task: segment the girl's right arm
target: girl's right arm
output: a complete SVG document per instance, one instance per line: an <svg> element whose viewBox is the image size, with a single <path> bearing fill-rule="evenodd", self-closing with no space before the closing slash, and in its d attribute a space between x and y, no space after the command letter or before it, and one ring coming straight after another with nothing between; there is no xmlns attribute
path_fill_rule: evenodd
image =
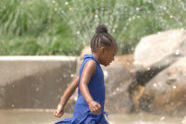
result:
<svg viewBox="0 0 186 124"><path fill-rule="evenodd" d="M79 86L80 86L80 90L82 94L89 106L90 111L94 114L100 114L101 112L101 105L95 101L93 99L89 91L88 86L90 80L92 76L96 71L96 62L92 60L91 60L87 62L84 67L83 70L81 77L81 80Z"/></svg>
<svg viewBox="0 0 186 124"><path fill-rule="evenodd" d="M59 103L55 112L54 111L54 116L59 117L61 117L63 114L63 110L67 102L71 96L74 92L78 85L79 76L77 76L73 81L70 86L66 89L64 93L61 97L61 99Z"/></svg>

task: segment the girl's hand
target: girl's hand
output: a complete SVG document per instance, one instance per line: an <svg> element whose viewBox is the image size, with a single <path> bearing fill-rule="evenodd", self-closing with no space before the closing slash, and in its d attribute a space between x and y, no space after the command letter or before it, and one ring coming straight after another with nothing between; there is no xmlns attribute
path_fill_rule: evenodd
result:
<svg viewBox="0 0 186 124"><path fill-rule="evenodd" d="M57 107L57 108L54 112L54 116L59 118L63 116L64 112L63 110L63 106L59 104Z"/></svg>
<svg viewBox="0 0 186 124"><path fill-rule="evenodd" d="M101 112L101 105L98 103L94 101L91 101L89 104L89 108L92 113L95 114L100 114Z"/></svg>

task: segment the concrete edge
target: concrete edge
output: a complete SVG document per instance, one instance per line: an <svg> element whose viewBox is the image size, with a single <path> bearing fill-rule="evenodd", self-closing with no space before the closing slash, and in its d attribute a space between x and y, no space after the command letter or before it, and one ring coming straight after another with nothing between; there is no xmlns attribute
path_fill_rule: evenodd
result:
<svg viewBox="0 0 186 124"><path fill-rule="evenodd" d="M78 57L74 56L0 56L0 61L73 61L77 60Z"/></svg>

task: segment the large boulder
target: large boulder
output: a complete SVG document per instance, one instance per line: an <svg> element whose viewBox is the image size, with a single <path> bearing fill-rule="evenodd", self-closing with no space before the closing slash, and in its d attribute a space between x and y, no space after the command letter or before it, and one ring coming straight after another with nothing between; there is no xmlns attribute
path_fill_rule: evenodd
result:
<svg viewBox="0 0 186 124"><path fill-rule="evenodd" d="M135 77L134 81L130 84L129 88L129 92L130 98L137 112L138 110L139 112L139 102L142 96L144 97L143 93L145 92L143 91L150 93L151 90L148 90L151 81L151 80L155 78L159 85L157 90L152 93L155 93L153 96L151 93L151 95L150 99L146 100L144 101L151 101L151 99L151 98L156 97L156 101L160 102L161 98L157 97L160 95L157 93L162 93L160 90L166 88L167 88L167 84L162 82L163 78L164 80L168 80L171 78L169 77L164 76L157 78L155 77L168 68L172 68L172 63L173 65L176 61L180 61L186 54L186 31L182 29L178 29L176 30L171 30L143 37L140 41L135 50L134 55L134 59ZM148 102L142 102L144 106L150 106L155 104L151 104ZM182 92L182 89L177 88L178 92L174 92L175 96L179 95L179 92ZM162 106L158 108L158 103L155 105L157 105L156 109L152 109L156 111L161 111ZM175 69L174 73L179 75L176 79L182 75ZM172 97L173 98L168 100L172 101L171 100L173 101L176 100L176 97ZM170 95L173 93L171 92L162 92L168 94L166 95ZM184 104L183 100L180 104ZM180 98L185 98L182 96L180 96ZM157 85L157 83L156 83L152 85ZM174 107L176 107L178 111L178 109L175 105ZM147 87L145 86L148 85Z"/></svg>
<svg viewBox="0 0 186 124"><path fill-rule="evenodd" d="M130 89L135 90L135 86L138 90L138 84L143 86L147 83L160 72L171 65L181 57L185 56L186 54L186 31L182 29L177 29L179 30L171 30L147 36L142 38L136 48L134 54L134 67L136 71L136 79L135 77L136 83L134 80L134 85L132 84ZM138 96L141 97L141 96L142 95Z"/></svg>
<svg viewBox="0 0 186 124"><path fill-rule="evenodd" d="M147 36L142 38L136 48L134 54L134 65L137 70L147 70L151 68L152 67L156 68L160 68L168 65L177 59L177 56L185 56L186 54L186 31L182 29L177 29L179 30L171 30Z"/></svg>
<svg viewBox="0 0 186 124"><path fill-rule="evenodd" d="M162 114L163 113L168 113L173 115L177 115L180 114L184 115L186 111L186 57L179 59L178 61L171 66L161 72L149 82L146 86L146 88L143 96L141 102L142 104L141 104L143 108L149 111Z"/></svg>

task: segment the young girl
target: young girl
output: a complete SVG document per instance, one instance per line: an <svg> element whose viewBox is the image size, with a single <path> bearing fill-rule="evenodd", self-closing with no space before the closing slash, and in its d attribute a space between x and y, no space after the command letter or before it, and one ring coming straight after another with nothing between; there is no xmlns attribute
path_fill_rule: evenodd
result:
<svg viewBox="0 0 186 124"><path fill-rule="evenodd" d="M75 105L73 117L71 118L67 118L61 121L56 123L57 124L108 124L108 123L105 118L104 113L105 94L104 77L100 64L107 66L114 60L114 57L117 51L117 46L116 42L112 36L107 32L107 29L105 25L100 25L96 28L96 32L91 41L91 48L92 54L85 54L83 63L81 65L79 73L79 77L76 78L71 85L65 92L66 95L63 95L62 99L55 113L54 112L55 116L59 117L62 115L62 111L64 106L75 89L78 85L78 98Z"/></svg>

